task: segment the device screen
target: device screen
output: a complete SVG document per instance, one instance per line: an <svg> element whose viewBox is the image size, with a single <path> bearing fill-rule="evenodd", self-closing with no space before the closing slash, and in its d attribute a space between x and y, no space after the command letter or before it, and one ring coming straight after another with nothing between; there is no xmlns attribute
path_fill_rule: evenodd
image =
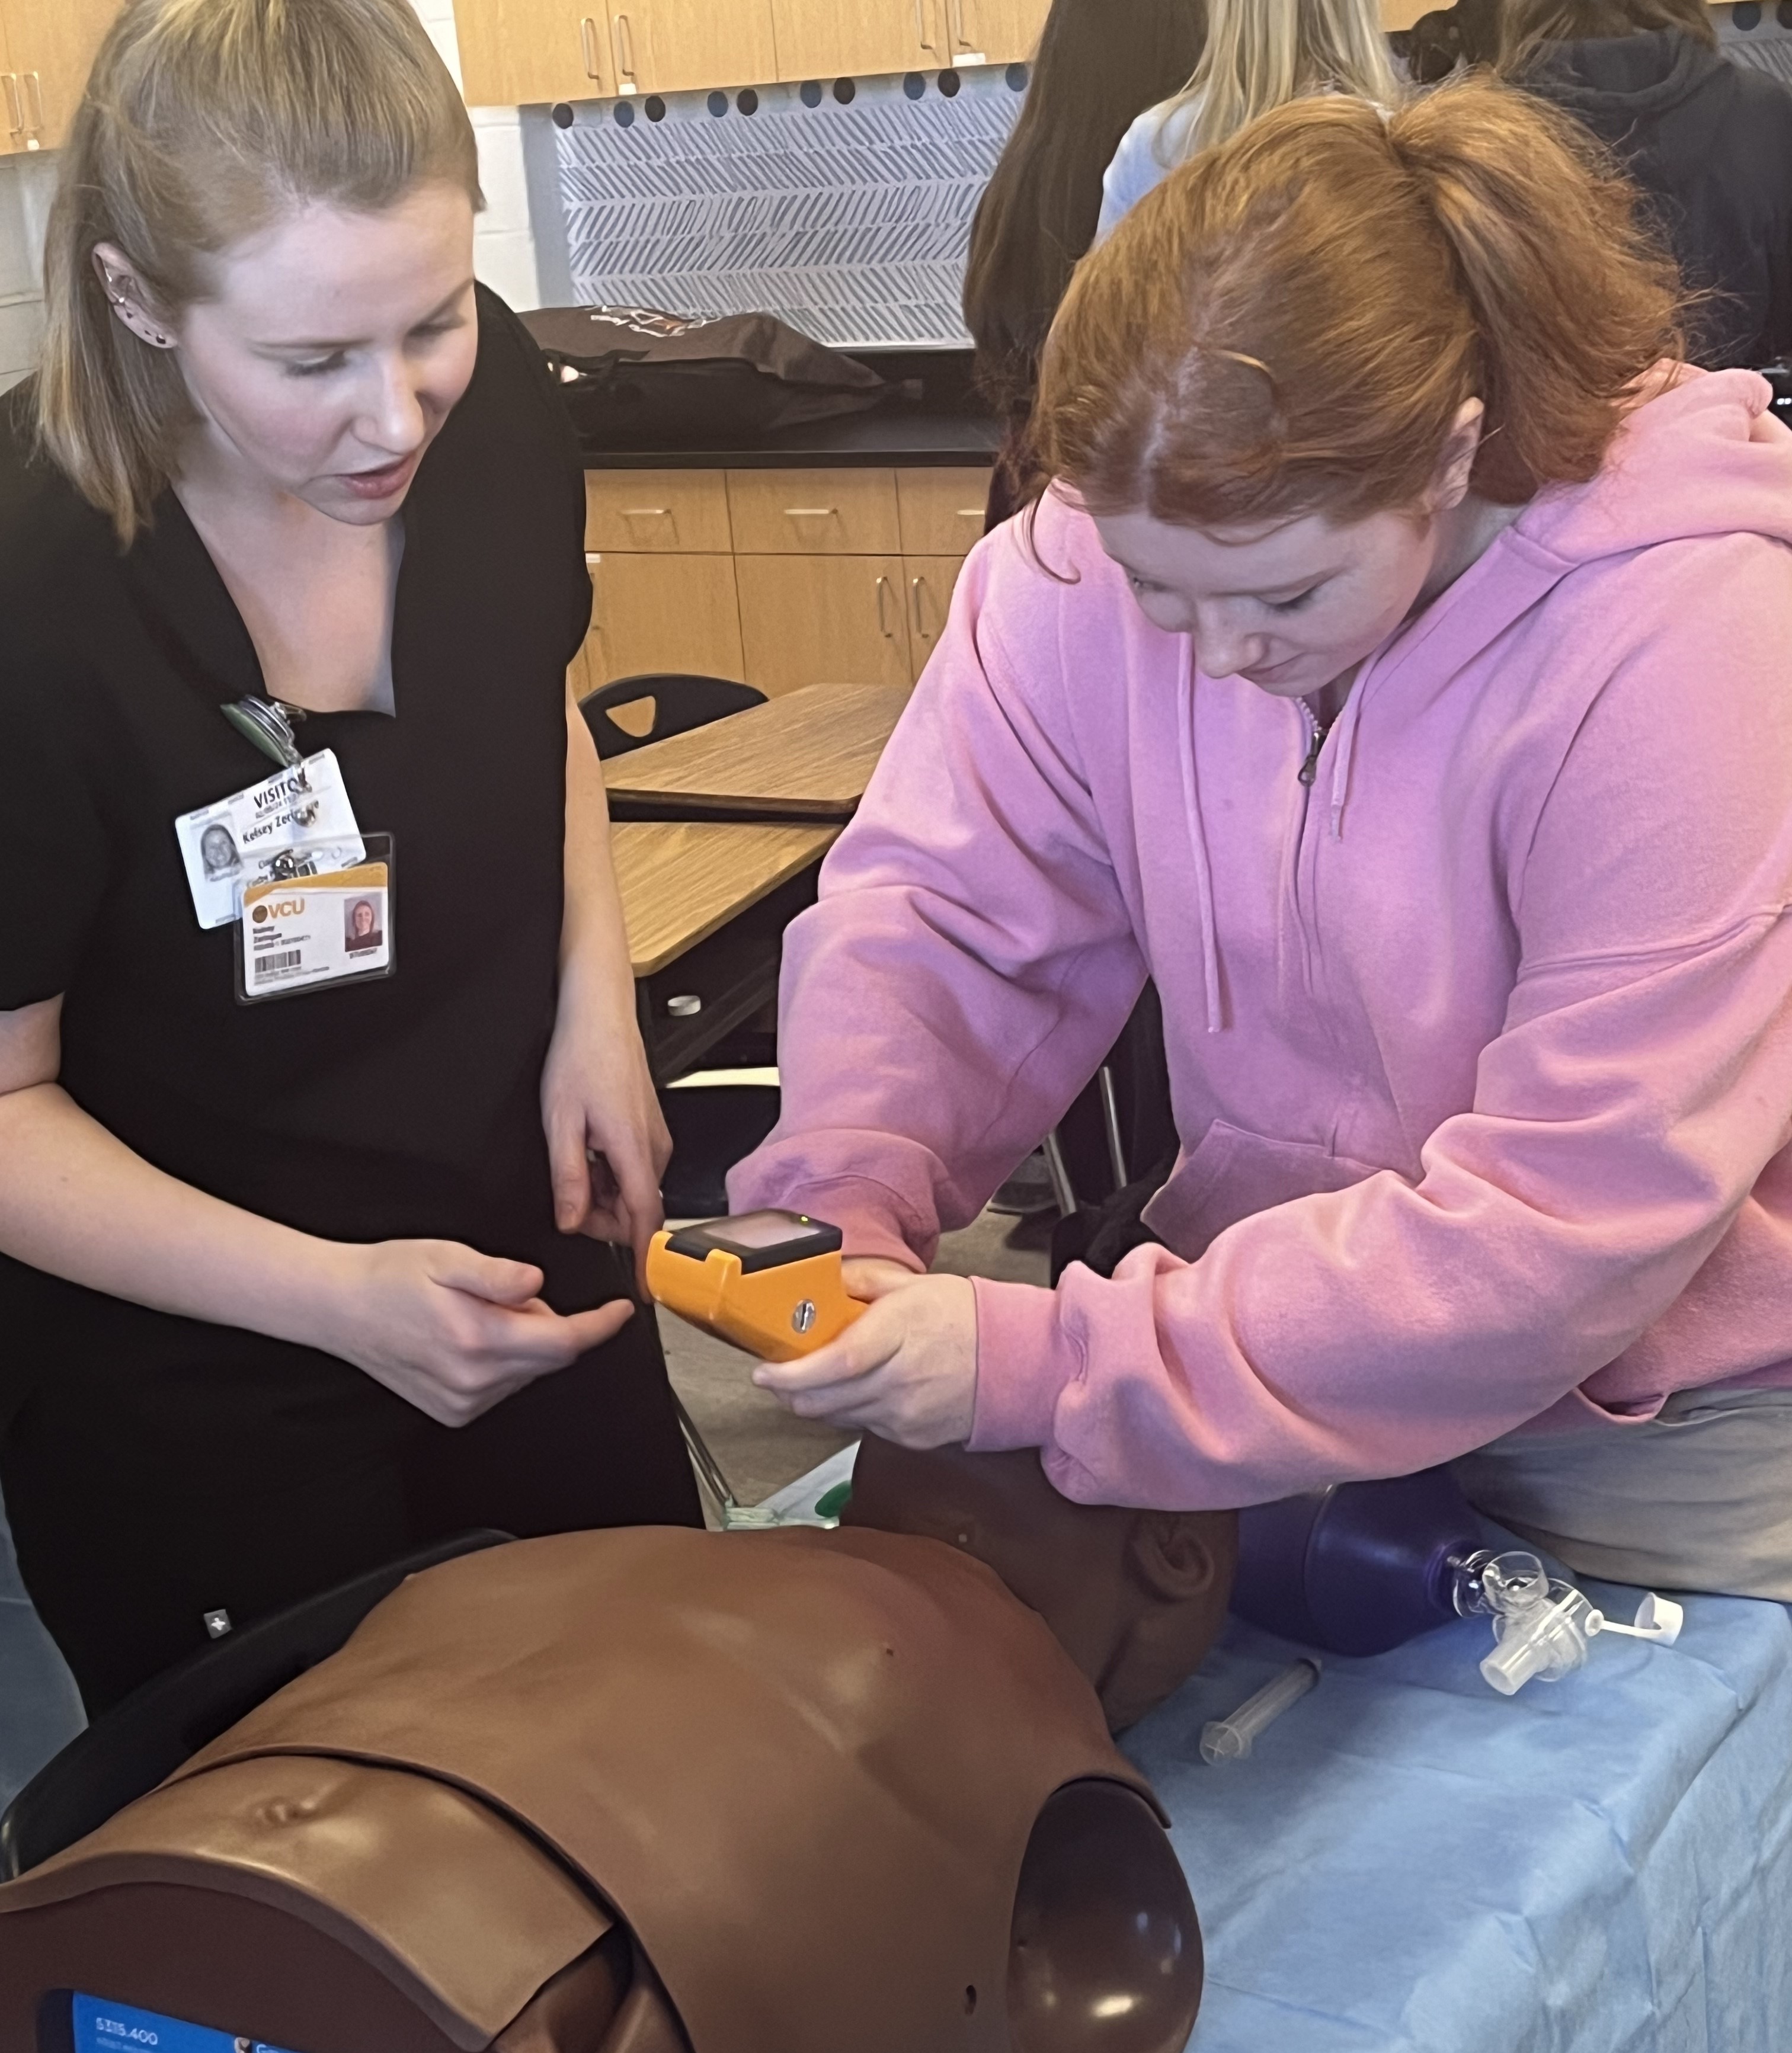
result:
<svg viewBox="0 0 1792 2053"><path fill-rule="evenodd" d="M716 1249L739 1256L743 1273L751 1273L839 1249L843 1238L839 1228L800 1215L778 1209L763 1209L680 1229L672 1235L668 1245L674 1252L701 1261Z"/></svg>
<svg viewBox="0 0 1792 2053"><path fill-rule="evenodd" d="M810 1241L826 1235L831 1229L798 1215L777 1210L764 1210L730 1217L715 1224L716 1236L735 1246L758 1250L777 1246Z"/></svg>
<svg viewBox="0 0 1792 2053"><path fill-rule="evenodd" d="M236 2035L77 1992L71 1994L69 2017L73 2053L282 2053L249 2035Z"/></svg>

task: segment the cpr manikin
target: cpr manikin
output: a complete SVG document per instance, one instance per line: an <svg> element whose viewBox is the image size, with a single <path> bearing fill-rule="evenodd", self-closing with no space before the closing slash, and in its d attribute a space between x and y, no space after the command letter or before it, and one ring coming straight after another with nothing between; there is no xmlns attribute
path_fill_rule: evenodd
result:
<svg viewBox="0 0 1792 2053"><path fill-rule="evenodd" d="M1199 1666L1219 1633L1226 1612L1237 1552L1237 1514L1231 1512L1169 1513L1076 1504L1056 1491L1032 1450L971 1454L955 1447L918 1454L868 1435L860 1445L843 1524L939 1539L985 1562L1020 1600L1039 1613L1098 1693L1111 1730L1120 1732L1175 1690Z"/></svg>
<svg viewBox="0 0 1792 2053"><path fill-rule="evenodd" d="M418 1574L371 1612L342 1651L289 1685L104 1827L0 1890L0 2053L70 2048L81 2000L136 2008L303 2053L1181 2053L1200 2000L1201 1943L1185 1884L1147 1786L1108 1741L1096 1698L1049 1632L981 1564L927 1539L863 1529L724 1535L641 1527L511 1543Z"/></svg>

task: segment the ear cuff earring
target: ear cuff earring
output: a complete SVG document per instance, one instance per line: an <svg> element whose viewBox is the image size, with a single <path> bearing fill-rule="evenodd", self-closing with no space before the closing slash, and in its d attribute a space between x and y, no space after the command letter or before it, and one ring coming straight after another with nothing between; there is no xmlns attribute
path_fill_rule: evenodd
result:
<svg viewBox="0 0 1792 2053"><path fill-rule="evenodd" d="M163 333L159 332L143 338L159 346L166 347L169 345L170 338ZM114 292L108 296L112 304L121 311L125 310L128 304L122 295Z"/></svg>

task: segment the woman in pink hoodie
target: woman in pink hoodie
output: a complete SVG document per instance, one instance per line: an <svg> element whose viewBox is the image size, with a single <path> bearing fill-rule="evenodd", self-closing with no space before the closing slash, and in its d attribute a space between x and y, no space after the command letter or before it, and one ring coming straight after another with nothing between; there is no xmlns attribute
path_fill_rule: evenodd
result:
<svg viewBox="0 0 1792 2053"><path fill-rule="evenodd" d="M732 1183L735 1205L788 1205L840 1223L866 1316L829 1348L755 1375L798 1409L918 1446L1036 1447L1070 1496L1169 1508L1237 1505L1456 1459L1476 1499L1592 1572L1792 1598L1792 443L1754 374L1684 369L1672 276L1632 226L1632 196L1553 116L1494 85L1465 85L1390 116L1342 97L1285 108L1179 171L1080 270L1050 342L1033 434L1058 481L1036 512L988 537L965 567L947 634L785 955L782 1124ZM1113 1039L1149 973L1161 991L1181 1159L1146 1215L1158 1237L1106 1278L1073 1266L1055 1291L919 1273L1061 1113Z"/></svg>

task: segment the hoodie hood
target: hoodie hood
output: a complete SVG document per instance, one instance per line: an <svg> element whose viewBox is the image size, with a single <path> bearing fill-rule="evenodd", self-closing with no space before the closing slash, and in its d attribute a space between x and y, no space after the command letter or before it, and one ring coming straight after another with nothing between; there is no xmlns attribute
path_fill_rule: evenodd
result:
<svg viewBox="0 0 1792 2053"><path fill-rule="evenodd" d="M1726 62L1716 52L1678 29L1668 29L1607 39L1588 39L1546 45L1527 68L1524 84L1580 117L1609 142L1619 141L1630 125L1641 120L1656 118L1696 93Z"/></svg>
<svg viewBox="0 0 1792 2053"><path fill-rule="evenodd" d="M1670 542L1744 532L1792 543L1792 430L1770 412L1772 394L1766 379L1744 369L1710 373L1663 363L1641 381L1642 401L1629 411L1598 475L1587 485L1554 488L1540 495L1507 532L1573 566Z"/></svg>

